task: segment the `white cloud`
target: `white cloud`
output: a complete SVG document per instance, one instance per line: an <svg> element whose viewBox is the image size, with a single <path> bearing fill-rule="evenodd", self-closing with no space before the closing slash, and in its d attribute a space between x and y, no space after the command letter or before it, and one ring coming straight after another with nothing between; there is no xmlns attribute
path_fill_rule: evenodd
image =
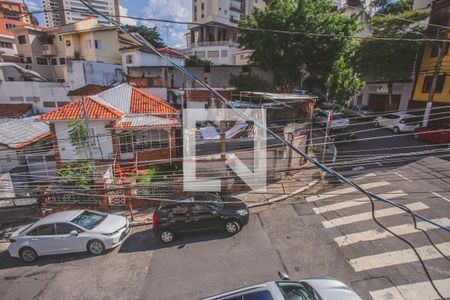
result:
<svg viewBox="0 0 450 300"><path fill-rule="evenodd" d="M121 18L121 22L122 24L136 26L137 24L137 20L132 19L128 18ZM128 16L128 9L124 7L121 5L119 5L119 14L122 16Z"/></svg>

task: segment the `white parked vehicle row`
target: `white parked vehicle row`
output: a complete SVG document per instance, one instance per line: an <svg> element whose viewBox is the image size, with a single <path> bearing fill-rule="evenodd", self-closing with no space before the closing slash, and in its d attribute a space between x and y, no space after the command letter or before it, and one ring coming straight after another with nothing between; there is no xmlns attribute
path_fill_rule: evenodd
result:
<svg viewBox="0 0 450 300"><path fill-rule="evenodd" d="M404 113L394 113L376 117L374 121L374 127L382 127L392 129L393 133L396 134L403 132L412 132L421 125L419 121L418 122L417 116L412 115Z"/></svg>
<svg viewBox="0 0 450 300"><path fill-rule="evenodd" d="M20 258L26 262L33 262L40 256L47 255L80 252L87 251L94 255L98 255L104 252L104 250L116 247L124 241L131 229L127 218L120 216L108 214L87 210L71 210L55 213L43 218L36 222L14 232L10 237L10 241L9 252L10 256Z"/></svg>

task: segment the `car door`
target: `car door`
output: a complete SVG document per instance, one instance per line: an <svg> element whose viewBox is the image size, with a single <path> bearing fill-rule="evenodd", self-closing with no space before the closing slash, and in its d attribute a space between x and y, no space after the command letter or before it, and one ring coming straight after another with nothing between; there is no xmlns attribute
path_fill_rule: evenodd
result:
<svg viewBox="0 0 450 300"><path fill-rule="evenodd" d="M380 116L378 120L378 124L382 127L386 127L387 125L388 119L390 116L391 115L387 115L383 116Z"/></svg>
<svg viewBox="0 0 450 300"><path fill-rule="evenodd" d="M58 245L55 239L55 223L50 223L52 224L47 224L39 226L28 233L30 245L36 252L37 250L38 255L44 255L55 254L59 253L58 250Z"/></svg>
<svg viewBox="0 0 450 300"><path fill-rule="evenodd" d="M221 221L220 214L218 211L206 204L200 203L196 203L191 206L192 226L193 230L197 231L201 231L215 229L221 226Z"/></svg>
<svg viewBox="0 0 450 300"><path fill-rule="evenodd" d="M87 241L86 238L86 234L83 234L83 230L75 226L68 223L56 223L56 232L55 239L57 240L57 244L59 253L81 252L86 250L86 245ZM71 235L71 231L76 231L78 235Z"/></svg>
<svg viewBox="0 0 450 300"><path fill-rule="evenodd" d="M170 223L168 225L169 228L177 232L186 232L191 231L193 230L192 221L189 208L192 204L184 203L178 205L171 209L171 211L169 214Z"/></svg>
<svg viewBox="0 0 450 300"><path fill-rule="evenodd" d="M397 126L397 127L399 126L399 122L401 119L401 117L397 115L390 115L389 119L387 121L387 125L386 127L392 128Z"/></svg>

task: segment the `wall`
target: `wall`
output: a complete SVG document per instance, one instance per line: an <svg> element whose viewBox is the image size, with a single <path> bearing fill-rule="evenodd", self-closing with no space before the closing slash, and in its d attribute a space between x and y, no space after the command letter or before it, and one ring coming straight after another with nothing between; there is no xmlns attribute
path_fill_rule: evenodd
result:
<svg viewBox="0 0 450 300"><path fill-rule="evenodd" d="M4 48L0 47L0 52L3 52L3 54L0 54L0 56L17 56L18 52L17 53L17 48L15 40L13 37L6 35L0 34L0 42L11 43L12 45L12 49L10 48Z"/></svg>
<svg viewBox="0 0 450 300"><path fill-rule="evenodd" d="M67 91L62 83L46 82L4 81L0 83L0 103L9 103L13 104L24 103L33 103L33 111L36 113L45 113L54 110L58 105L58 101L62 105L71 101L67 96ZM44 107L44 102L48 103L52 103L53 107ZM10 97L22 97L14 100Z"/></svg>
<svg viewBox="0 0 450 300"><path fill-rule="evenodd" d="M65 79L69 86L70 90L76 89L84 86L90 84L105 86L110 86L117 82L123 82L123 71L120 65L113 64L109 64L79 60L75 61L71 60L67 62L67 67L65 70Z"/></svg>
<svg viewBox="0 0 450 300"><path fill-rule="evenodd" d="M218 66L223 65L235 65L235 53L239 51L239 47L232 47L227 45L223 46L217 45L215 46L208 46L202 47L198 46L193 48L191 48L183 52L187 56L195 55L200 58L208 60L212 62L213 64ZM215 51L219 51L219 56L212 55Z"/></svg>
<svg viewBox="0 0 450 300"><path fill-rule="evenodd" d="M141 88L139 89L147 93L157 97L163 100L167 100L167 88Z"/></svg>
<svg viewBox="0 0 450 300"><path fill-rule="evenodd" d="M8 148L0 145L0 154L1 152L0 159L0 173L5 173L18 166L19 166L20 163L19 163L17 155L15 151Z"/></svg>
<svg viewBox="0 0 450 300"><path fill-rule="evenodd" d="M409 100L410 99L413 87L413 82L393 82L393 95L399 95L396 97L400 97L400 102L398 107L399 111L404 111L407 109ZM386 90L381 91L376 87L381 85L386 86L386 83L373 83L367 82L365 88L361 91L362 97L362 103L357 103L357 97L353 98L353 102L356 106L358 104L366 106L369 104L370 95L389 95Z"/></svg>
<svg viewBox="0 0 450 300"><path fill-rule="evenodd" d="M83 159L89 158L83 150L78 151L72 144L70 140L68 122L62 121L53 122L56 134L60 158L64 162L72 160ZM94 129L94 134L98 136L98 140L95 138L95 146L92 147L93 151L93 159L107 159L112 157L113 149L112 144L111 131L104 128L106 124L110 123L110 121L102 120L89 121L89 127Z"/></svg>

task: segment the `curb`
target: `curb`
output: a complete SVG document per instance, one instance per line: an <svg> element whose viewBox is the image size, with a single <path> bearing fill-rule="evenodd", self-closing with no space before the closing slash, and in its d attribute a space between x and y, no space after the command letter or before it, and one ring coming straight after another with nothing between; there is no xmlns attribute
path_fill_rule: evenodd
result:
<svg viewBox="0 0 450 300"><path fill-rule="evenodd" d="M248 205L248 208L260 207L263 206L270 205L274 203L280 202L289 198L297 195L307 190L320 182L316 179L307 185L287 195L284 195L276 197L266 202L262 202Z"/></svg>
<svg viewBox="0 0 450 300"><path fill-rule="evenodd" d="M149 225L153 224L153 222L151 221L130 221L130 227L137 227Z"/></svg>

